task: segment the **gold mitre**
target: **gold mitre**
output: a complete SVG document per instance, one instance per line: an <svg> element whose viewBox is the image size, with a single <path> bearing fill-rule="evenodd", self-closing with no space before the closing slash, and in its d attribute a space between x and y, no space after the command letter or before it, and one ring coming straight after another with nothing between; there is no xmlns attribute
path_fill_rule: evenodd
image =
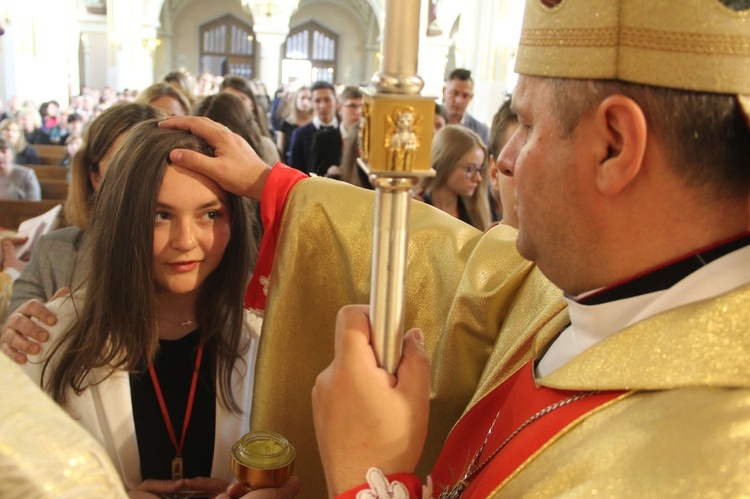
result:
<svg viewBox="0 0 750 499"><path fill-rule="evenodd" d="M750 120L750 7L734 8L728 6L731 0L527 0L515 69L520 74L554 77L592 79L612 79L671 88L736 95L746 115Z"/></svg>

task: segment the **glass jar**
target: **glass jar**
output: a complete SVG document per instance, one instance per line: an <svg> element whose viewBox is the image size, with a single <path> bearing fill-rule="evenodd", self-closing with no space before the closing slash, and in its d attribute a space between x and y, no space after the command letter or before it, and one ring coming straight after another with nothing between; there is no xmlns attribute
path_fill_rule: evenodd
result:
<svg viewBox="0 0 750 499"><path fill-rule="evenodd" d="M292 473L294 460L296 455L294 447L280 434L270 431L251 431L235 443L231 451L231 470L239 482L252 489L275 487L283 485Z"/></svg>

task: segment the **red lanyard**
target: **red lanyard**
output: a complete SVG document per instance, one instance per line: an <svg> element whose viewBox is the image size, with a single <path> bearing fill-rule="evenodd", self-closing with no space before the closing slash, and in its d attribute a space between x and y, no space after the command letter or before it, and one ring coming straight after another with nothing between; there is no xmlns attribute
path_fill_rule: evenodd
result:
<svg viewBox="0 0 750 499"><path fill-rule="evenodd" d="M152 381L164 420L168 430L170 438L174 446L177 453L177 457L180 458L184 443L186 434L190 419L192 410L202 356L204 343L200 343L197 353L195 364L185 415L180 443L178 444L176 437L165 403L155 371L150 361L148 367Z"/></svg>

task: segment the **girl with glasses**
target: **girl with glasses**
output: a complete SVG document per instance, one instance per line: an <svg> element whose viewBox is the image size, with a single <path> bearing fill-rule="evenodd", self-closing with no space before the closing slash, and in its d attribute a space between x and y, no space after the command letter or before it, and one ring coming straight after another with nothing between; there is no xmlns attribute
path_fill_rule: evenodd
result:
<svg viewBox="0 0 750 499"><path fill-rule="evenodd" d="M447 125L439 130L433 138L432 153L432 167L436 172L435 177L422 179L415 198L420 199L472 225L480 230L485 230L491 222L487 181L487 170L488 158L487 151L480 137L474 132L460 125Z"/></svg>

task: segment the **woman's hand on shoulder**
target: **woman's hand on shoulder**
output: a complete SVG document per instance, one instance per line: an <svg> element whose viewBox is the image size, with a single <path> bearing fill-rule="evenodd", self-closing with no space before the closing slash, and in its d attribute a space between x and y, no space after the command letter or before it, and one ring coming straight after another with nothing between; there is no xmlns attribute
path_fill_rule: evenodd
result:
<svg viewBox="0 0 750 499"><path fill-rule="evenodd" d="M57 317L47 308L47 304L43 304L39 300L33 299L25 302L8 317L0 335L0 350L18 364L25 364L28 360L28 355L35 355L41 352L40 344L49 340L49 332L31 319L36 319L40 322L49 326L56 325ZM69 288L61 288L52 296L51 301L71 293Z"/></svg>
<svg viewBox="0 0 750 499"><path fill-rule="evenodd" d="M29 355L38 354L41 350L40 344L48 340L49 336L47 330L33 322L31 318L36 318L43 323L50 325L56 324L56 317L39 301L34 299L24 303L14 312L10 314L0 335L0 348L6 355L19 364L26 364Z"/></svg>

